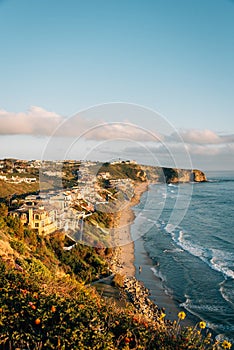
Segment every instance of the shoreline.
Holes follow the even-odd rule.
[[[135,247],[134,242],[131,235],[131,227],[135,219],[135,215],[133,207],[137,205],[140,201],[142,194],[148,190],[148,182],[143,182],[135,185],[134,192],[134,196],[124,209],[119,213],[118,218],[118,222],[117,227],[114,234],[117,245],[116,251],[118,263],[115,267],[116,272],[121,274],[127,277],[134,277],[136,272],[135,263]]]
[[[142,236],[136,235],[139,237],[134,241],[132,238],[132,232],[134,229],[134,224],[138,230],[135,220],[136,215],[133,208],[139,203],[144,192],[148,191],[150,183],[139,183],[135,185],[135,194],[131,201],[128,204],[125,210],[119,213],[118,222],[119,230],[118,228],[117,238],[120,243],[120,239],[121,232],[128,241],[129,242],[118,246],[116,254],[118,255],[115,264],[114,272],[119,273],[127,278],[135,278],[149,290],[150,298],[158,308],[165,309],[166,319],[173,321],[178,319],[178,312],[183,310],[171,296],[167,294],[160,278],[154,274],[153,269],[157,266],[146,251],[144,245],[144,240]],[[184,321],[184,325],[191,326],[195,325],[198,320],[196,317],[185,310],[187,316]]]
[[[145,249],[143,236],[137,235],[136,241],[132,240],[132,232],[136,224],[135,219],[136,215],[134,211],[135,206],[140,203],[141,197],[149,188],[149,183],[140,183],[135,186],[135,194],[130,203],[128,204],[126,209],[120,213],[118,224],[120,227],[119,235],[122,229],[130,242],[120,247],[119,246],[118,256],[119,266],[116,271],[126,277],[134,277],[144,285],[150,291],[150,299],[160,308],[166,309],[168,318],[171,320],[178,319],[177,315],[180,309],[169,295],[167,295],[160,279],[153,274],[154,263]]]

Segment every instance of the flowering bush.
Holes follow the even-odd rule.
[[[111,349],[157,349],[164,350],[201,349],[231,349],[231,345],[227,340],[216,344],[208,331],[202,334],[207,324],[203,321],[194,327],[182,327],[180,323],[186,317],[185,313],[178,313],[178,320],[173,323],[165,320],[165,314],[161,312],[154,321],[138,313],[131,304],[127,303],[125,308],[118,307],[114,302],[102,299],[93,288],[86,286],[67,275],[49,280],[48,285],[42,273],[42,285],[33,282],[39,272],[35,267],[30,269],[30,274],[12,270],[7,271],[2,263],[0,273],[3,277],[0,283],[0,298],[1,302],[0,315],[0,349]]]
[[[7,222],[5,219],[0,221],[1,227],[0,238],[5,244],[5,251],[0,257],[0,350],[16,349],[41,350],[91,350],[99,349],[112,350],[125,349],[170,350],[197,349],[206,350],[231,349],[232,345],[228,340],[214,341],[204,321],[199,322],[195,327],[183,327],[181,323],[186,316],[184,311],[179,312],[177,321],[173,322],[165,320],[165,312],[155,312],[155,317],[151,318],[144,315],[126,300],[124,307],[118,307],[112,299],[108,300],[101,297],[94,288],[84,285],[94,279],[107,273],[107,264],[98,252],[102,252],[101,247],[94,252],[88,247],[77,246],[71,253],[65,254],[61,245],[61,236],[51,237],[50,242],[36,236],[30,231],[24,232],[24,238],[20,238],[15,231],[17,226],[14,221]],[[116,276],[116,284],[122,284],[121,276]]]

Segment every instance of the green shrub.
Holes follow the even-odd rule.
[[[15,239],[11,239],[10,242],[11,247],[15,250],[20,254],[22,255],[25,254],[26,250],[26,247],[24,243],[20,241]]]

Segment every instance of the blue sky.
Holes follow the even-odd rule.
[[[234,144],[233,140],[234,130],[234,1],[228,0],[81,0],[0,0],[0,39],[1,55],[0,76],[1,86],[0,99],[1,157],[14,156],[21,158],[40,158],[48,137],[60,122],[80,111],[94,105],[112,102],[122,102],[143,105],[158,112],[184,136],[195,167],[234,169]],[[112,118],[108,115],[109,122],[128,120],[142,127],[146,123],[144,117],[130,118],[126,115]],[[147,128],[162,133],[155,121],[148,120]],[[99,138],[95,137],[92,141],[82,140],[81,147],[93,147],[92,142]],[[82,113],[82,118],[101,120],[99,116]],[[50,124],[49,130],[40,131],[41,123]],[[27,123],[28,127],[25,131],[22,123]],[[147,147],[152,149],[152,144],[147,143]],[[55,149],[54,158],[59,157]],[[104,114],[101,119],[106,120]]]

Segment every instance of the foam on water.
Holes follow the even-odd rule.
[[[186,301],[182,303],[180,303],[180,307],[185,309],[186,310],[191,314],[198,318],[199,319],[201,319],[200,312],[203,311],[209,312],[210,310],[210,308],[205,306],[206,305],[196,305],[198,306],[192,304],[192,302],[187,295]],[[215,330],[216,326],[216,325],[209,322],[208,321],[204,316],[202,319],[202,320],[206,322],[207,326],[211,329]]]
[[[162,282],[166,282],[166,280],[167,280],[165,276],[163,276],[162,272],[158,269],[156,267],[152,267],[151,269],[156,277],[159,278]]]
[[[147,221],[152,223],[157,224],[157,220],[154,220],[149,218],[145,218]]]
[[[214,178],[215,182],[194,185],[190,206],[183,220],[176,224],[171,218],[173,212],[173,219],[178,218],[188,203],[187,190],[189,185],[178,186],[176,185],[158,186],[158,190],[152,187],[150,195],[150,205],[144,215],[145,222],[141,227],[152,227],[145,235],[145,248],[155,261],[159,261],[160,265],[152,268],[153,274],[162,281],[163,287],[170,296],[190,313],[207,323],[217,333],[224,334],[226,339],[232,337],[234,325],[234,254],[233,225],[234,181],[221,181]],[[164,206],[162,212],[158,218],[157,204],[163,201]]]
[[[160,270],[155,267],[152,267],[151,269],[155,276],[161,280],[163,285],[165,294],[170,297],[172,298],[173,294],[173,293],[172,289],[171,289],[166,286],[166,282],[167,280],[165,276],[163,275],[162,274]]]
[[[213,255],[210,261],[211,265],[211,267],[217,271],[221,272],[225,277],[230,277],[228,278],[234,279],[234,269],[231,269],[230,266],[231,264],[233,267],[232,261],[233,263],[233,254],[231,254],[227,252],[223,252],[222,250],[216,249],[212,249],[212,255]]]
[[[231,305],[232,308],[233,306],[234,295],[234,291],[233,289],[229,290],[229,289],[225,287],[226,281],[225,279],[224,281],[219,284],[220,286],[219,290],[222,297],[227,302]]]
[[[183,250],[179,248],[176,248],[172,249],[164,249],[163,252],[166,253],[176,253],[183,252]]]
[[[230,278],[234,279],[234,271],[229,266],[230,262],[234,261],[234,255],[229,253],[223,252],[222,250],[205,248],[191,241],[189,234],[184,232],[183,230],[178,228],[174,229],[173,225],[168,224],[166,225],[161,223],[161,228],[163,228],[166,232],[170,233],[174,242],[185,251],[200,259],[204,262],[211,268],[223,274],[225,278]]]
[[[188,297],[185,302],[180,304],[180,306],[185,308],[192,313],[196,314],[195,312],[196,311],[201,311],[205,313],[210,312],[208,313],[215,312],[220,312],[220,311],[224,313],[225,311],[225,307],[224,309],[223,305],[205,304],[193,304],[191,300]],[[197,314],[198,315],[199,315],[199,313]]]
[[[168,224],[165,226],[165,230],[169,233],[173,232],[174,229],[174,225],[170,224]]]
[[[217,333],[217,329],[219,329],[219,332],[222,331],[225,333],[221,334],[220,332],[216,337],[216,339],[225,339],[231,341],[232,343],[234,339],[231,337],[227,337],[226,333],[229,332],[229,334],[233,334],[234,328],[234,326],[225,324],[226,325],[217,325],[217,323],[212,322],[206,318],[206,315],[215,314],[219,314],[220,312],[225,315],[225,310],[222,305],[198,304],[193,304],[191,299],[186,295],[186,298],[185,302],[181,303],[180,306],[196,317],[201,319],[201,314],[203,315],[202,320],[206,322],[207,326],[207,327],[211,329]]]

